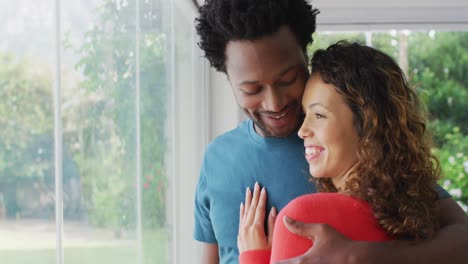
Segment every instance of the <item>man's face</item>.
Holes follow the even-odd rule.
[[[294,132],[302,121],[301,99],[308,74],[304,54],[288,27],[283,26],[273,35],[254,41],[229,41],[226,47],[226,70],[238,104],[254,122],[257,133],[265,137],[285,137]]]

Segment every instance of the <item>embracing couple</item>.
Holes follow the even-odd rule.
[[[195,239],[201,243],[203,263],[468,263],[468,217],[447,192],[436,184],[441,175],[437,160],[431,152],[431,142],[422,110],[415,92],[410,88],[402,71],[391,57],[375,49],[355,43],[339,42],[316,52],[309,61],[305,48],[312,42],[318,12],[305,0],[207,0],[200,10],[196,28],[200,38],[200,46],[213,67],[227,76],[237,101],[249,118],[235,129],[216,138],[206,149],[195,197]]]

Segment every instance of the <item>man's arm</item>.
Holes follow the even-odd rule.
[[[382,242],[364,242],[352,241],[344,237],[327,225],[323,224],[307,224],[295,221],[289,222],[285,220],[285,225],[294,233],[314,239],[314,246],[303,255],[290,260],[279,262],[284,264],[301,263],[309,264],[332,263],[427,263],[459,263],[463,264],[468,262],[468,222],[468,218],[464,212],[452,198],[445,198],[438,201],[438,219],[442,227],[433,238],[418,243],[402,241]]]
[[[200,264],[219,264],[218,245],[209,243],[198,242],[198,247],[201,253],[201,257],[199,263]]]
[[[380,245],[370,245],[363,256],[366,258],[366,254],[371,254],[367,256],[369,261],[361,262],[362,263],[448,263],[468,263],[468,218],[466,214],[452,198],[445,198],[437,201],[438,213],[438,218],[441,228],[433,238],[414,244],[397,241]]]
[[[194,219],[194,238],[197,244],[197,248],[200,253],[198,260],[194,260],[195,263],[204,264],[219,264],[218,243],[214,232],[210,211],[211,206],[210,202],[212,198],[207,190],[207,185],[205,169],[205,162],[202,166],[200,175],[195,194]]]

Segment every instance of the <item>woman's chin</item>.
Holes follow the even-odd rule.
[[[318,179],[329,178],[318,171],[314,170],[309,170],[310,173],[313,178]]]

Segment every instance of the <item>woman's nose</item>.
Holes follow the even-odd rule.
[[[307,120],[308,119],[305,119],[302,124],[298,132],[298,136],[302,139],[304,139],[313,135],[312,130],[309,126]]]

